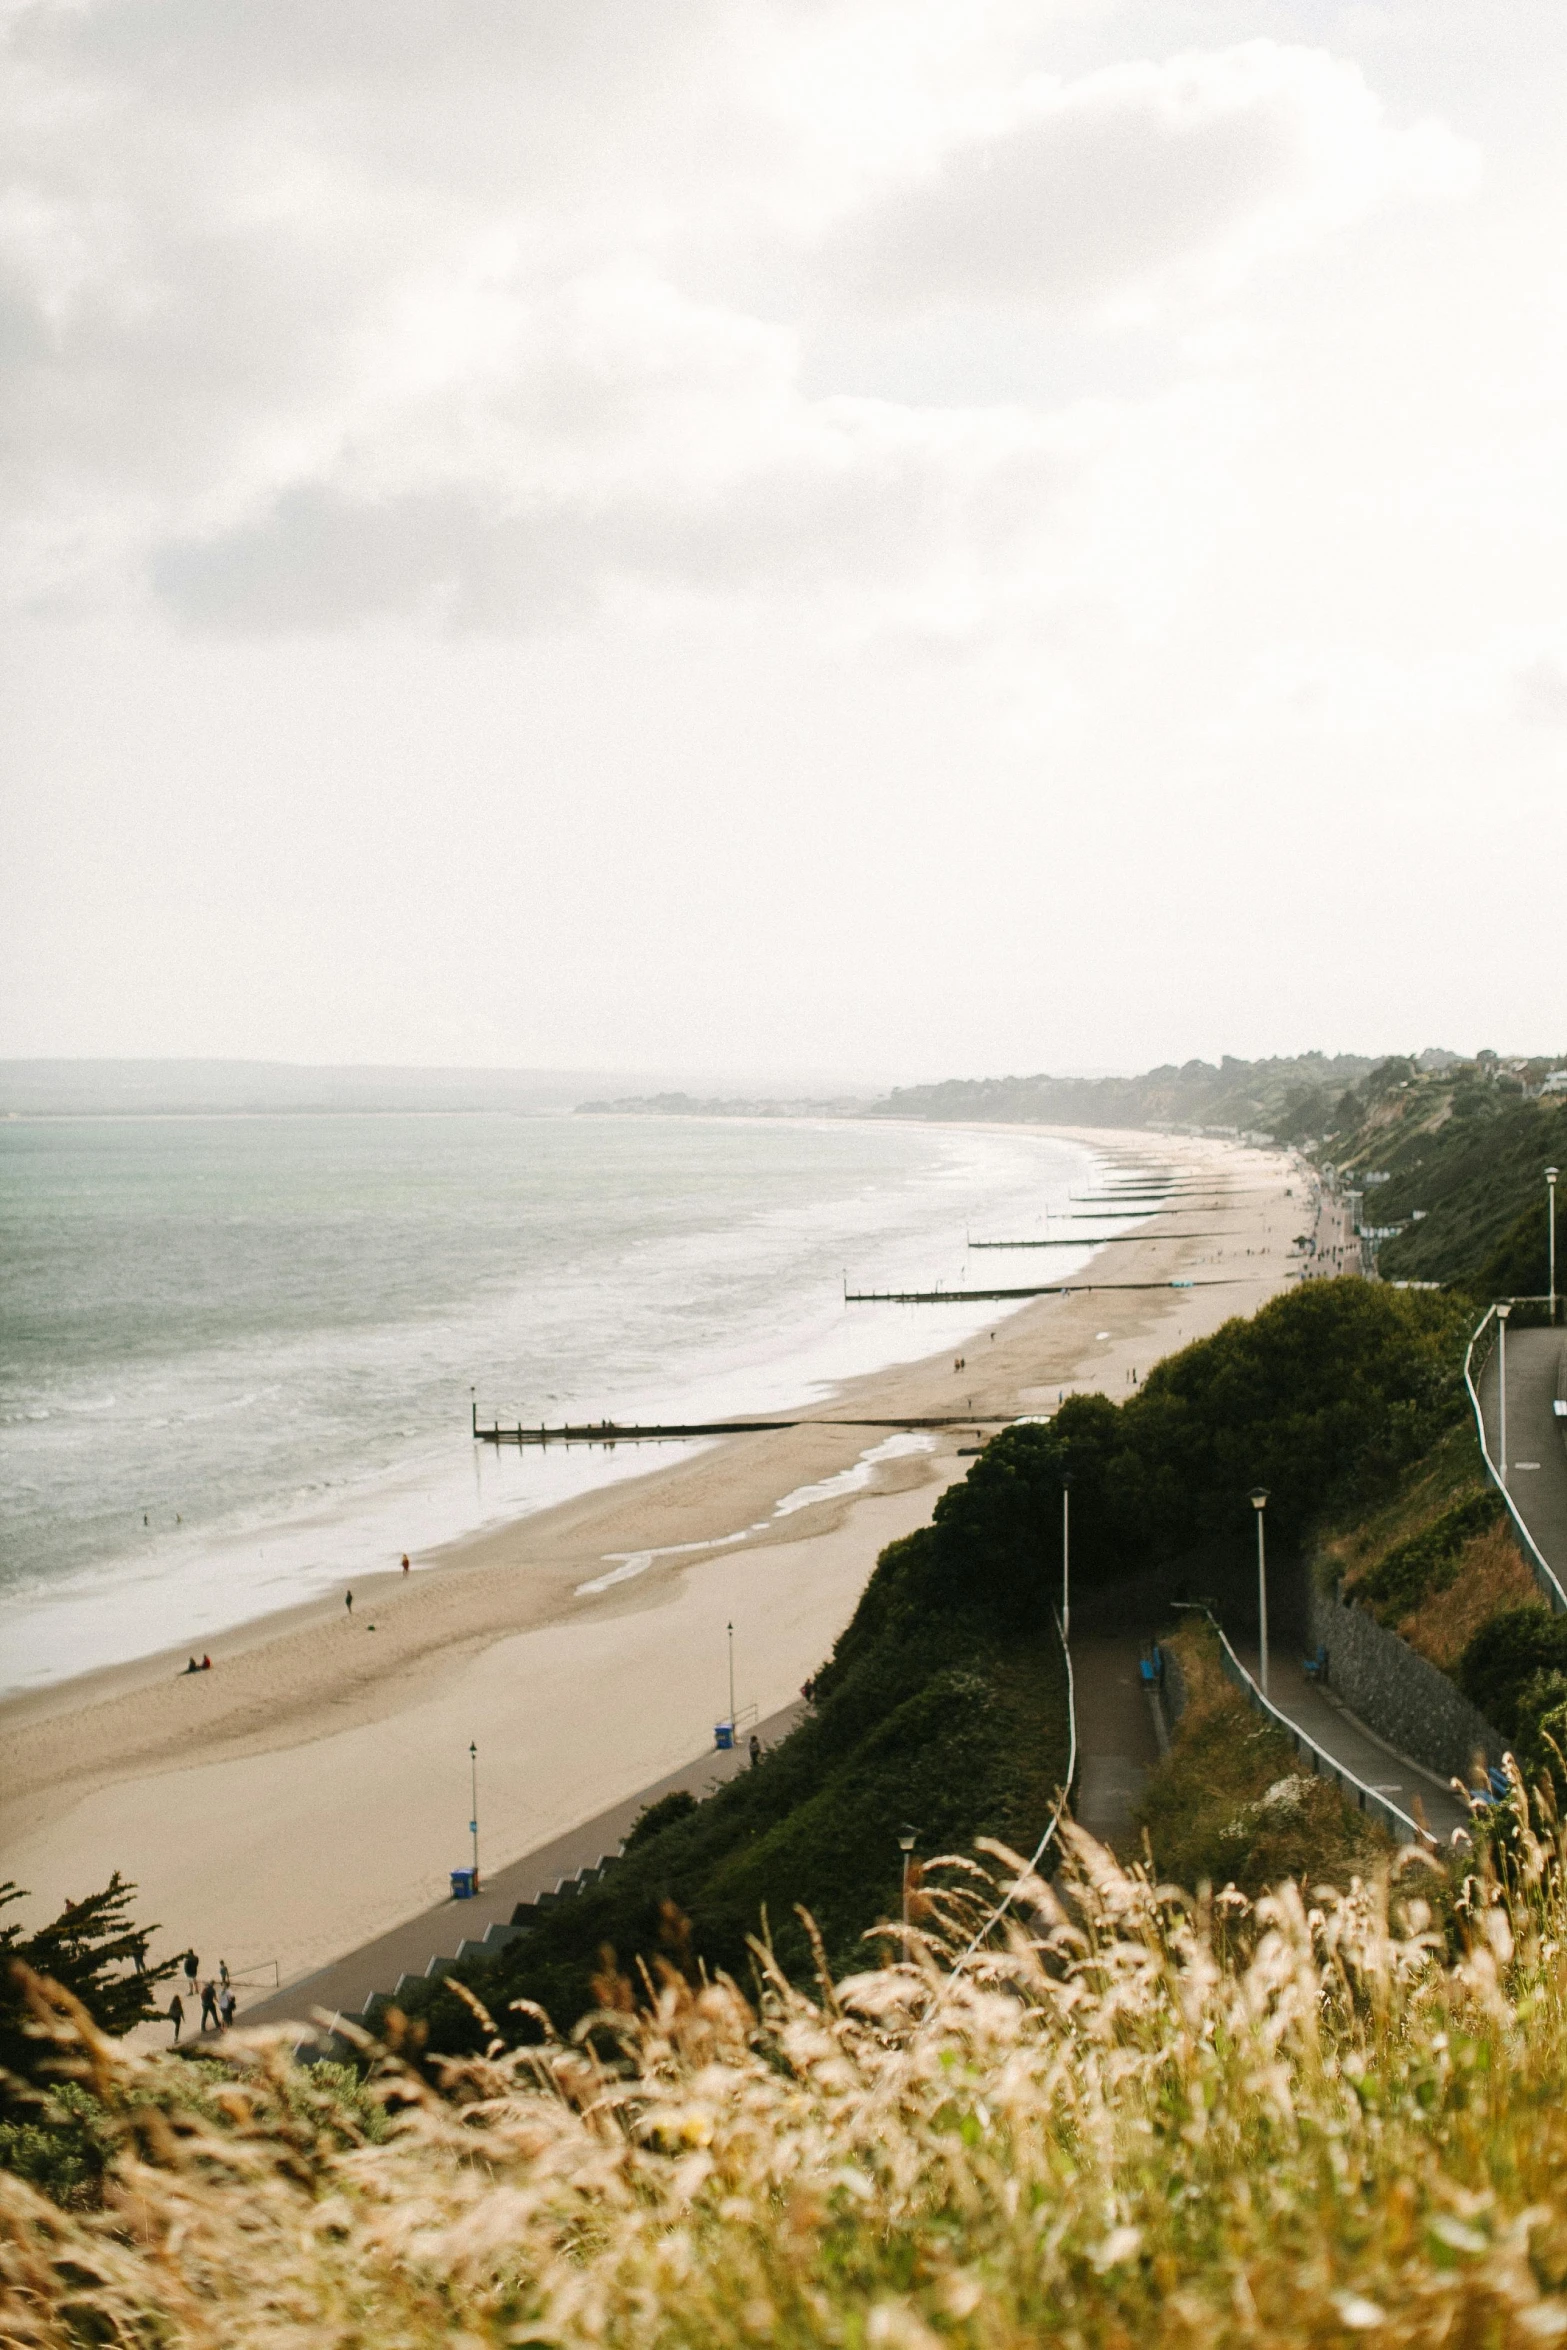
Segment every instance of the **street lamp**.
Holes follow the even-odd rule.
[[[1258,1561],[1260,1684],[1263,1695],[1267,1697],[1269,1689],[1269,1656],[1264,1517],[1266,1505],[1269,1499],[1269,1489],[1259,1486],[1251,1491],[1250,1498],[1256,1514]]]
[[[1506,1344],[1507,1324],[1512,1308],[1511,1301],[1497,1305],[1497,1312],[1500,1335],[1499,1356],[1499,1433],[1500,1453],[1499,1474],[1500,1480],[1505,1486],[1507,1475],[1507,1399],[1506,1376]]]
[[[734,1628],[732,1621],[727,1624],[728,1656],[729,1718],[732,1733],[735,1725],[734,1635]]]
[[[1549,1320],[1553,1328],[1556,1321],[1556,1186],[1559,1170],[1553,1166],[1545,1170],[1548,1193],[1548,1256]]]
[[[1069,1496],[1074,1474],[1069,1470],[1061,1471],[1063,1572],[1062,1591],[1062,1637],[1064,1642],[1069,1638],[1070,1624],[1069,1543]]]
[[[901,1872],[901,1909],[902,1925],[906,1933],[909,1923],[909,1880],[912,1854],[915,1846],[917,1831],[906,1823],[897,1840],[902,1857]]]
[[[471,1806],[470,1831],[473,1842],[473,1865],[474,1893],[478,1892],[479,1880],[478,1808],[477,1803],[477,1752],[476,1743],[470,1742],[471,1785]]]

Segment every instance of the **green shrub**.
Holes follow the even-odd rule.
[[[1567,1616],[1554,1615],[1542,1607],[1525,1606],[1504,1611],[1482,1627],[1465,1649],[1457,1674],[1460,1689],[1511,1745],[1529,1724],[1525,1708],[1526,1693],[1541,1674],[1567,1673]]]
[[[624,1840],[624,1850],[629,1851],[637,1848],[694,1812],[697,1806],[697,1797],[687,1790],[676,1789],[643,1808]]]

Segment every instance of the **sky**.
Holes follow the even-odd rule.
[[[916,1079],[1308,1050],[1553,1049],[1567,1041],[1559,917],[1567,812],[1567,13],[1556,0],[908,0],[244,0],[0,0],[0,600],[0,1056],[187,1056]]]

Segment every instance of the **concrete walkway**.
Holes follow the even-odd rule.
[[[1557,1397],[1567,1395],[1567,1332],[1541,1327],[1510,1329],[1507,1338],[1507,1488],[1516,1509],[1558,1580],[1567,1588],[1567,1417],[1557,1418],[1552,1408]],[[1500,1345],[1493,1346],[1478,1384],[1488,1450],[1499,1468],[1502,1464],[1499,1401]]]
[[[1270,1699],[1275,1708],[1346,1770],[1418,1821],[1421,1816],[1440,1841],[1446,1844],[1453,1828],[1467,1823],[1468,1809],[1441,1780],[1389,1746],[1316,1681],[1308,1678],[1293,1648],[1284,1651],[1270,1641]],[[1231,1640],[1237,1656],[1255,1680],[1260,1672],[1256,1644]]]
[[[246,2026],[309,2022],[316,2010],[357,2017],[373,1995],[392,1991],[402,1973],[423,1973],[434,1958],[454,1958],[462,1940],[482,1940],[489,1925],[509,1922],[514,1908],[617,1851],[641,1810],[664,1795],[681,1789],[700,1797],[750,1766],[743,1742],[733,1754],[710,1752],[548,1844],[483,1878],[482,1894],[468,1901],[446,1899],[324,1968],[244,2008],[238,2020]],[[805,1708],[799,1702],[759,1723],[757,1732],[765,1748],[775,1745],[797,1724]]]
[[[1140,1642],[1125,1638],[1073,1638],[1072,1650],[1079,1749],[1078,1792],[1072,1815],[1093,1837],[1115,1849],[1121,1858],[1136,1857],[1138,1842],[1129,1825],[1158,1750],[1151,1711],[1140,1681]]]

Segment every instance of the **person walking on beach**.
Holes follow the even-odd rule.
[[[192,1949],[188,1949],[183,1961],[183,1966],[188,1988],[194,1996],[199,1970],[199,1959]]]
[[[351,1619],[353,1603],[353,1595],[350,1588],[346,1594],[345,1604],[348,1615]]]
[[[230,1987],[231,1978],[226,1959],[220,1959],[219,1972],[219,1980],[225,1993]]]
[[[177,1991],[171,1999],[168,2011],[168,2017],[172,2024],[174,2037],[173,2042],[175,2046],[179,2044],[184,2014],[184,2005]]]
[[[401,1571],[406,1576],[410,1571],[410,1560],[408,1554],[402,1554],[401,1563]]]
[[[223,2029],[231,2029],[234,2022],[237,2004],[235,1994],[231,1987],[226,1990],[220,2003]]]
[[[749,1739],[749,1748],[750,1765],[753,1770],[758,1766],[762,1757],[762,1746],[758,1735],[754,1730]]]
[[[209,2024],[215,2032],[221,2029],[215,1983],[210,1980],[201,1987],[201,2029],[204,2034]]]

